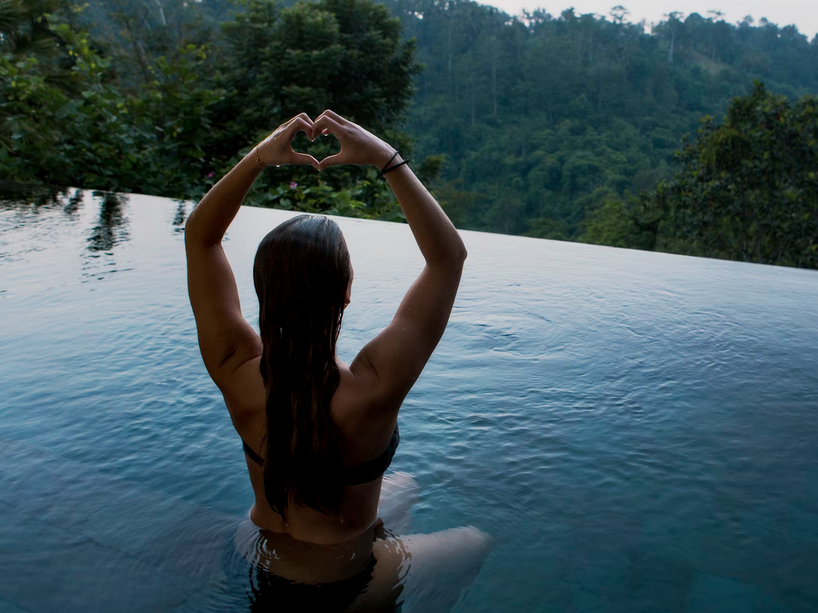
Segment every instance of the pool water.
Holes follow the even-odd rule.
[[[473,525],[493,536],[495,545],[478,576],[454,609],[459,612],[808,612],[818,608],[818,272],[463,231],[469,257],[448,330],[399,414],[402,441],[390,470],[410,472],[420,485],[420,500],[413,510],[413,533]],[[239,438],[200,358],[187,292],[182,226],[193,205],[161,198],[68,190],[53,200],[32,194],[5,194],[0,210],[0,611],[227,611],[220,557],[236,523],[244,519],[253,499]],[[346,362],[388,323],[423,263],[407,225],[337,218],[352,252],[355,280],[338,354]],[[252,258],[261,236],[292,213],[243,207],[224,243],[237,278],[245,317],[255,326],[257,305],[251,278]]]

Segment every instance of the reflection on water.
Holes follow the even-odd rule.
[[[98,224],[94,227],[88,240],[88,249],[92,252],[110,252],[113,247],[129,238],[127,226],[128,221],[124,209],[129,200],[126,195],[104,192],[94,192],[93,196],[102,198]]]
[[[59,224],[68,221],[79,221],[86,193],[76,188],[69,196],[69,190],[40,186],[30,186],[5,182],[0,185],[0,210],[15,211],[19,216],[4,219],[0,228],[5,231],[15,229],[29,229],[42,224],[48,226],[38,228],[43,232],[56,228],[55,223]],[[129,200],[128,195],[93,190],[91,197],[99,202],[96,224],[91,228],[87,241],[87,250],[95,254],[99,252],[111,252],[115,246],[129,240],[128,221],[126,211]],[[181,217],[181,221],[174,220],[174,225],[184,224],[184,204],[180,204],[177,218]],[[62,219],[53,217],[54,212],[62,213]]]
[[[45,249],[41,239],[49,235],[53,239],[73,223],[78,221],[84,195],[82,191],[76,189],[71,197],[68,190],[39,186],[30,186],[0,181],[0,264],[20,260],[25,254]],[[7,288],[0,288],[1,292]]]
[[[68,190],[45,186],[32,186],[10,182],[0,181],[0,208],[34,208],[45,207],[62,204],[62,199]],[[76,190],[75,195],[80,191]]]
[[[17,225],[28,225],[32,223],[37,223],[43,220],[42,214],[60,210],[70,221],[76,221],[78,213],[82,207],[86,193],[76,188],[70,196],[70,190],[44,186],[34,186],[0,181],[0,210],[14,210],[20,215],[16,219]],[[0,229],[12,229],[5,222]],[[3,220],[7,223],[11,220]]]
[[[174,228],[174,233],[183,233],[187,217],[187,203],[183,201],[177,202],[177,207],[175,215],[172,224]]]
[[[73,195],[68,199],[63,208],[63,212],[70,218],[75,219],[79,209],[83,202],[84,196],[84,192],[81,190],[75,190]]]

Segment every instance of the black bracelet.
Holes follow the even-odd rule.
[[[396,150],[392,157],[389,160],[381,170],[381,175],[396,157],[400,153]]]
[[[381,176],[403,165],[408,163],[409,160],[407,159],[381,172]]]

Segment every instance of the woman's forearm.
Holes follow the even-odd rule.
[[[313,124],[313,137],[319,134],[334,134],[341,144],[341,151],[321,161],[318,165],[319,170],[338,164],[374,165],[377,169],[386,167],[385,175],[402,208],[420,249],[428,265],[461,266],[466,256],[466,249],[456,229],[436,201],[420,181],[397,154],[393,155],[394,149],[385,142],[358,125],[327,109]]]
[[[209,190],[189,216],[185,228],[185,239],[188,244],[196,243],[205,246],[219,245],[228,227],[233,220],[250,188],[263,169],[256,159],[254,149]]]
[[[438,203],[406,164],[385,175],[400,204],[421,251],[428,264],[462,263],[467,254],[465,246],[458,232]],[[394,163],[398,163],[397,158]]]

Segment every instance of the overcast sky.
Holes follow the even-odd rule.
[[[488,4],[499,8],[510,15],[519,15],[523,9],[531,11],[541,7],[556,18],[565,9],[573,7],[576,14],[594,13],[607,16],[612,7],[620,4],[631,12],[628,20],[635,23],[645,19],[647,23],[658,22],[664,19],[663,15],[676,10],[686,15],[696,12],[707,19],[709,10],[717,10],[724,13],[723,19],[731,23],[740,22],[746,15],[751,15],[757,23],[763,17],[781,27],[795,23],[800,32],[812,40],[818,31],[818,0],[786,0],[775,2],[767,0],[624,0],[620,2],[615,0],[523,0],[476,0],[482,4]]]

